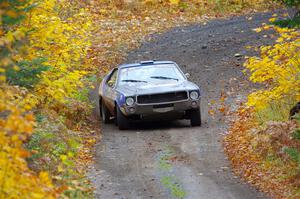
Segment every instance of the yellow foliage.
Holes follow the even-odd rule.
[[[0,198],[55,198],[56,192],[48,175],[46,172],[41,172],[38,176],[29,169],[25,160],[30,155],[23,147],[23,143],[33,131],[34,121],[32,114],[27,112],[24,106],[20,106],[19,99],[14,97],[17,95],[22,96],[21,91],[16,88],[13,88],[8,86],[2,85],[0,89],[0,183],[1,187],[0,192]]]
[[[16,28],[5,29],[2,23],[2,16],[4,14],[13,18],[17,18],[19,15],[14,9],[18,7],[11,7],[12,2],[5,1],[0,3],[0,21],[1,25],[0,32],[0,46],[1,50],[7,50],[7,55],[1,52],[0,61],[0,146],[0,198],[54,198],[57,194],[47,173],[43,173],[39,176],[38,176],[28,168],[25,158],[29,157],[30,155],[24,148],[24,142],[29,137],[33,130],[34,124],[34,117],[29,111],[36,101],[30,99],[32,95],[28,94],[27,90],[6,85],[4,73],[8,67],[14,67],[15,61],[13,54],[16,53],[15,43],[25,38],[25,29],[23,28],[16,29]]]
[[[250,80],[255,83],[263,83],[264,88],[250,94],[248,98],[248,105],[255,107],[257,111],[266,109],[274,103],[285,104],[283,105],[292,106],[296,101],[300,101],[300,34],[297,30],[275,27],[274,28],[280,35],[275,45],[271,46],[262,46],[260,49],[260,57],[250,57],[244,66],[251,72]],[[269,29],[269,26],[264,29]]]
[[[85,8],[76,8],[71,1],[59,1],[55,0],[39,1],[29,1],[25,4],[20,3],[25,1],[20,0],[19,2],[5,1],[0,3],[0,24],[4,15],[17,19],[20,13],[15,11],[36,2],[36,6],[25,12],[21,12],[25,19],[22,23],[12,26],[6,24],[6,28],[1,24],[0,33],[0,49],[7,49],[7,54],[0,54],[0,198],[56,198],[59,194],[53,184],[47,172],[41,172],[37,174],[30,170],[27,165],[26,158],[30,157],[30,153],[24,148],[24,144],[29,138],[35,126],[34,117],[31,110],[51,104],[52,107],[56,103],[66,103],[68,98],[71,98],[78,89],[83,86],[82,79],[90,69],[90,64],[86,58],[90,44],[89,38],[92,26],[90,14]],[[23,60],[31,61],[37,58],[48,58],[44,65],[49,65],[51,69],[40,74],[40,81],[32,90],[8,85],[6,83],[5,71],[9,68],[19,69],[15,64]],[[17,42],[22,43],[22,45],[16,45]]]
[[[177,5],[180,3],[180,0],[169,0],[170,2],[170,4]]]
[[[72,6],[70,1],[46,0],[48,1],[40,1],[37,7],[28,13],[27,18],[24,23],[28,31],[31,30],[28,35],[28,40],[30,41],[30,45],[24,47],[23,51],[27,53],[21,58],[31,60],[37,57],[45,57],[49,59],[44,64],[51,66],[52,69],[41,74],[41,81],[35,88],[35,94],[41,103],[65,103],[68,98],[72,97],[73,93],[77,91],[83,86],[81,80],[82,77],[88,73],[84,72],[90,68],[90,63],[86,58],[90,44],[90,34],[92,26],[91,17],[86,9],[76,9]]]

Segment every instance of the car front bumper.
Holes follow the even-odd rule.
[[[186,111],[194,109],[199,109],[200,107],[201,98],[197,99],[199,100],[191,100],[191,99],[183,101],[177,102],[164,103],[154,104],[135,104],[132,106],[127,106],[125,105],[121,107],[121,110],[123,114],[129,118],[139,120],[148,120],[158,119],[156,120],[165,119],[175,119],[184,118],[185,114]]]

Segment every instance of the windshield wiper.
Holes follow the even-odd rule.
[[[174,80],[179,81],[177,80],[179,79],[170,77],[160,76],[151,76],[151,78],[158,79],[172,80]]]
[[[121,81],[125,82],[142,82],[147,83],[147,81],[137,80],[131,79],[128,79],[124,80]]]

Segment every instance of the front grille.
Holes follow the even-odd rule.
[[[155,109],[160,108],[165,108],[174,107],[174,104],[172,103],[170,104],[163,104],[153,105],[154,110]]]
[[[160,103],[173,102],[177,101],[186,100],[188,99],[188,95],[186,91],[178,91],[180,92],[176,92],[157,94],[143,95],[137,96],[137,103],[142,104]]]

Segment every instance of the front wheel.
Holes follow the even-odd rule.
[[[198,110],[191,110],[190,115],[191,119],[190,117],[191,126],[201,126],[201,114],[200,109],[196,109]]]
[[[125,130],[129,128],[129,123],[128,119],[124,116],[119,107],[116,107],[117,110],[115,111],[117,112],[116,115],[117,124],[120,130]]]

